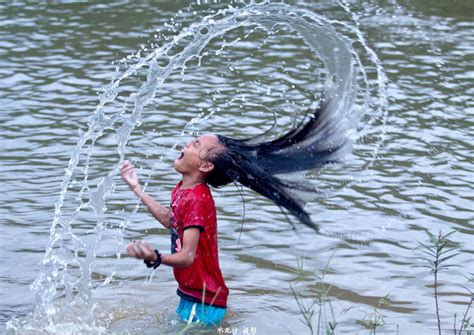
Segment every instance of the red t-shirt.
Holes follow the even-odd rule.
[[[172,232],[172,252],[175,252],[175,239],[179,237],[182,243],[184,230],[194,227],[200,229],[200,235],[194,262],[190,267],[173,269],[175,278],[179,285],[177,294],[183,298],[201,303],[204,295],[204,303],[219,307],[226,307],[227,299],[229,291],[225,284],[220,268],[218,258],[217,224],[216,219],[216,211],[214,201],[210,190],[207,184],[198,184],[194,188],[181,190],[182,181],[180,181],[171,193],[171,221],[173,225]]]

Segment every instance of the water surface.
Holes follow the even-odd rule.
[[[243,208],[239,192],[233,185],[215,192],[219,221],[220,264],[230,290],[229,313],[223,327],[256,327],[258,334],[307,333],[288,283],[309,299],[317,294],[316,275],[329,264],[323,283],[331,287],[330,296],[340,331],[364,333],[360,323],[376,310],[385,316],[384,333],[411,332],[431,334],[436,326],[431,275],[428,269],[413,267],[421,262],[413,248],[426,239],[425,229],[432,232],[458,230],[451,239],[461,244],[461,254],[451,261],[460,266],[441,273],[441,314],[444,327],[451,328],[454,314],[463,315],[468,301],[466,276],[473,266],[473,146],[474,116],[472,75],[473,43],[472,5],[440,1],[436,5],[413,2],[349,5],[349,11],[337,4],[293,4],[358,29],[379,58],[388,79],[387,90],[388,105],[387,118],[377,118],[372,126],[361,125],[362,130],[371,133],[366,142],[356,147],[352,159],[315,174],[322,186],[338,184],[338,176],[354,176],[354,181],[312,201],[307,207],[322,229],[319,234],[299,224],[296,232],[274,204],[245,189],[246,214],[242,227]],[[63,176],[73,149],[99,101],[98,95],[108,84],[120,60],[151,44],[160,44],[209,12],[225,8],[226,4],[195,4],[191,10],[182,4],[117,3],[113,5],[85,4],[37,4],[0,4],[1,151],[1,224],[0,318],[2,322],[26,316],[36,308],[30,286],[40,272]],[[132,133],[125,155],[136,163],[144,177],[153,170],[147,190],[165,204],[178,177],[171,167],[177,153],[172,148],[195,134],[213,132],[239,137],[261,134],[273,124],[273,111],[278,112],[278,132],[288,131],[307,106],[314,104],[314,92],[320,88],[324,73],[318,78],[317,61],[301,39],[284,32],[257,49],[265,37],[257,32],[244,44],[224,50],[221,56],[190,64],[184,79],[179,72],[170,75]],[[145,238],[162,250],[168,249],[168,234],[141,208],[131,216],[120,240],[124,213],[133,212],[136,202],[128,188],[116,177],[117,186],[108,203],[107,229],[99,244],[93,278],[96,326],[111,330],[176,332],[173,310],[178,300],[174,293],[176,286],[170,269],[159,269],[149,284],[142,264],[126,257],[115,259],[129,240]],[[91,183],[105,175],[118,160],[117,148],[105,139],[96,143],[89,173]],[[87,238],[94,239],[94,219],[86,216],[73,226]],[[297,277],[298,261],[303,255],[310,280],[303,282]],[[64,204],[65,211],[76,208],[73,184]],[[368,57],[361,54],[363,64],[373,70],[367,79],[375,85],[375,68]],[[144,79],[139,74],[123,84],[132,90]],[[125,102],[119,97],[110,107],[110,113],[120,110]],[[209,115],[209,111],[216,112],[207,119],[189,124],[194,117]],[[112,272],[117,273],[110,284],[100,286]],[[87,309],[77,303],[77,315]],[[361,43],[354,43],[354,48],[362,53]],[[369,155],[378,147],[376,159]],[[246,34],[245,28],[232,34]]]

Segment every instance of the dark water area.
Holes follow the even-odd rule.
[[[456,231],[449,239],[459,244],[459,254],[448,261],[455,266],[439,273],[439,297],[442,328],[453,329],[454,314],[459,322],[469,303],[472,286],[465,277],[474,271],[474,145],[474,84],[474,5],[466,1],[350,3],[290,2],[296,8],[304,9],[360,31],[366,44],[375,52],[386,76],[387,110],[365,124],[370,118],[362,118],[360,129],[371,136],[356,145],[349,160],[314,173],[313,179],[325,192],[306,206],[322,230],[318,233],[298,223],[296,232],[275,204],[244,188],[245,219],[239,190],[232,185],[214,192],[218,212],[220,265],[230,290],[229,309],[223,328],[256,329],[257,334],[307,334],[292,286],[308,305],[325,288],[329,288],[323,309],[325,321],[337,320],[336,333],[369,334],[368,322],[381,315],[385,323],[376,330],[382,334],[433,334],[437,328],[433,292],[433,277],[416,248],[427,239],[426,231],[434,233]],[[72,153],[98,105],[100,96],[117,70],[136,63],[148,53],[206,15],[228,8],[229,4],[202,1],[197,3],[173,2],[59,3],[38,4],[17,2],[0,4],[0,247],[0,333],[6,332],[5,323],[13,319],[25,320],[35,310],[36,302],[30,287],[41,272],[61,185]],[[273,126],[275,110],[279,119],[273,135],[288,131],[310,106],[322,82],[311,50],[300,40],[287,31],[261,45],[264,34],[258,31],[240,44],[224,49],[223,45],[249,32],[239,28],[209,45],[209,49],[223,48],[222,54],[203,57],[202,63],[190,62],[184,74],[177,71],[168,77],[132,132],[124,155],[138,166],[140,177],[148,182],[147,191],[165,204],[179,176],[171,167],[181,145],[192,136],[211,132],[237,137],[256,136]],[[169,249],[169,236],[141,206],[135,213],[136,199],[116,174],[116,186],[108,201],[104,231],[97,246],[91,281],[86,283],[93,291],[95,328],[77,330],[84,333],[175,333],[179,327],[174,319],[176,283],[169,268],[159,268],[150,281],[142,264],[125,256],[125,245],[131,240],[144,238],[161,250]],[[108,128],[95,144],[88,173],[90,185],[96,185],[120,158]],[[85,214],[70,222],[87,243],[95,239],[95,218]],[[87,200],[76,196],[81,180],[71,179],[62,210],[70,215]],[[121,82],[123,90],[132,93],[145,80],[142,72]],[[375,68],[366,54],[360,61],[367,67],[368,83],[377,85]],[[105,112],[112,114],[127,108],[127,99],[119,95]],[[65,322],[49,332],[67,333],[79,325]],[[365,50],[353,29],[350,41],[357,52]],[[79,315],[87,309],[79,303],[70,307],[70,313]],[[300,257],[304,257],[305,281],[298,277]],[[36,333],[26,327],[16,333]],[[235,8],[244,7],[243,3],[231,3]]]

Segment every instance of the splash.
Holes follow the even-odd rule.
[[[384,113],[386,102],[384,88],[385,80],[375,53],[368,47],[359,31],[348,25],[309,11],[282,4],[263,3],[223,9],[182,30],[164,45],[132,55],[127,66],[118,66],[110,84],[99,97],[99,102],[86,130],[82,132],[69,161],[62,183],[50,232],[50,237],[42,263],[42,270],[32,287],[36,295],[37,303],[32,320],[28,325],[9,323],[9,329],[29,328],[55,333],[74,325],[78,331],[103,332],[104,328],[96,324],[94,290],[111,282],[116,274],[115,267],[105,279],[99,280],[94,277],[99,245],[105,233],[109,233],[110,200],[116,188],[116,178],[124,157],[126,146],[133,132],[141,123],[148,106],[155,102],[156,95],[171,75],[183,75],[194,63],[198,68],[207,56],[219,57],[255,33],[264,33],[266,37],[261,45],[271,38],[278,39],[278,32],[283,31],[297,35],[311,51],[313,58],[307,61],[321,66],[320,73],[313,76],[321,78],[312,93],[314,100],[324,89],[325,95],[333,101],[333,118],[346,135],[357,141],[361,132],[353,127],[362,119],[377,120]],[[117,238],[117,250],[122,244],[124,231],[129,219],[138,210],[138,204],[131,213],[119,213],[119,223],[114,227]],[[216,107],[205,113],[193,117],[184,127],[181,135],[185,135],[186,131],[218,114],[220,110]],[[361,52],[355,48],[355,44],[360,44],[368,59],[378,70],[376,84],[372,84],[361,56]],[[100,162],[100,150],[117,151],[116,161]],[[262,108],[263,104],[252,102],[250,98],[241,95],[239,104]],[[97,165],[97,161],[112,167],[104,173]],[[79,313],[70,313],[71,306],[82,306]],[[228,100],[229,105],[239,99],[233,97]],[[243,37],[235,34],[242,30],[246,32]],[[168,150],[175,150],[178,141]],[[231,41],[225,40],[224,36],[231,36]],[[115,255],[120,260],[120,250]],[[216,47],[216,39],[222,42]],[[228,70],[233,71],[231,63]]]

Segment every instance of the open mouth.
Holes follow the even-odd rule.
[[[183,158],[184,154],[182,150],[180,154],[180,156],[176,159],[179,160],[182,158]]]

